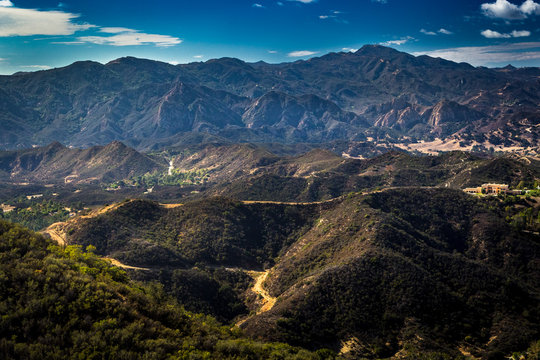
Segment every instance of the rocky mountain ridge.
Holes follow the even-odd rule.
[[[3,130],[0,136],[0,147],[5,149],[22,148],[58,141],[78,147],[106,144],[114,140],[131,141],[135,144],[151,140],[156,143],[181,134],[209,134],[233,141],[277,142],[288,143],[308,142],[323,143],[339,140],[405,143],[418,140],[455,139],[465,143],[473,141],[489,146],[501,144],[507,147],[533,148],[538,147],[540,88],[538,68],[512,69],[486,69],[423,56],[418,57],[380,46],[365,46],[355,53],[333,53],[303,61],[282,64],[246,63],[237,59],[225,58],[177,66],[144,59],[121,58],[104,65],[88,61],[75,63],[67,67],[33,73],[22,73],[0,77],[0,124]]]

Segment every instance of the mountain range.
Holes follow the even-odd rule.
[[[364,141],[406,144],[437,139],[453,141],[463,147],[475,145],[484,147],[533,149],[538,148],[540,88],[540,68],[508,68],[491,69],[422,56],[417,57],[381,46],[366,45],[354,53],[331,53],[318,58],[281,64],[247,63],[237,59],[225,58],[175,66],[162,62],[133,58],[120,58],[104,65],[91,61],[78,62],[63,68],[0,77],[0,147],[4,149],[25,148],[60,141],[69,146],[87,147],[119,140],[142,149],[157,143],[165,146],[181,143],[188,134],[210,136],[235,142],[327,143],[334,141]]]
[[[0,151],[0,185],[24,189],[19,184],[38,186],[54,186],[59,193],[65,187],[80,187],[87,184],[109,195],[96,197],[109,202],[110,191],[103,190],[114,182],[118,184],[119,196],[144,196],[154,200],[170,202],[179,195],[170,192],[175,190],[190,197],[227,196],[242,200],[317,201],[335,198],[350,192],[380,188],[418,186],[460,189],[488,182],[502,182],[514,187],[531,187],[540,176],[540,162],[538,158],[513,155],[500,156],[476,155],[464,152],[447,152],[437,156],[416,156],[403,151],[389,151],[368,159],[359,159],[340,156],[330,150],[305,148],[306,152],[294,156],[296,149],[273,145],[213,143],[209,144],[188,145],[145,154],[125,145],[118,140],[105,146],[96,146],[85,149],[68,148],[56,142],[43,147],[22,150]],[[204,174],[204,180],[173,185],[155,180],[149,182],[141,180],[151,175],[158,178],[175,177],[175,174]],[[143,194],[150,187],[155,186],[155,192]]]

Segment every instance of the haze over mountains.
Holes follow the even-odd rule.
[[[3,130],[0,136],[0,146],[5,149],[22,148],[58,141],[76,147],[103,145],[115,140],[127,141],[140,149],[156,142],[169,145],[184,141],[186,134],[197,133],[210,134],[234,141],[302,143],[321,143],[339,140],[353,141],[374,140],[405,143],[418,140],[453,139],[464,147],[472,145],[538,148],[540,89],[540,69],[507,67],[500,69],[479,68],[424,56],[417,57],[380,46],[365,46],[354,53],[334,53],[304,61],[280,64],[246,63],[237,59],[225,58],[177,66],[154,61],[132,58],[121,58],[104,65],[93,62],[78,62],[66,67],[33,73],[21,73],[0,77],[0,124]]]

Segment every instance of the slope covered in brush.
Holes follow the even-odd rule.
[[[3,315],[0,321],[0,350],[4,359],[85,358],[173,359],[206,358],[234,359],[247,357],[255,359],[280,358],[321,359],[333,356],[327,352],[313,353],[281,344],[263,344],[241,338],[237,332],[221,326],[212,318],[187,312],[168,298],[158,286],[143,286],[129,281],[125,272],[89,252],[83,252],[80,247],[59,248],[41,236],[17,226],[0,220],[0,305]]]
[[[96,218],[69,221],[65,229],[71,242],[96,246],[101,253],[120,258],[130,264],[138,264],[143,258],[147,267],[183,266],[185,272],[175,275],[186,283],[199,277],[204,266],[224,265],[245,270],[266,269],[270,273],[262,285],[277,302],[264,311],[248,316],[242,327],[253,337],[314,348],[329,347],[344,351],[350,358],[416,357],[421,353],[457,357],[464,351],[485,359],[499,359],[515,351],[525,350],[539,335],[539,278],[538,257],[540,253],[535,227],[522,227],[538,217],[537,203],[533,200],[479,199],[457,190],[420,188],[378,190],[366,195],[354,193],[333,201],[314,204],[245,203],[219,198],[203,200],[168,209],[146,201],[132,201]],[[246,279],[229,277],[227,286],[236,287],[233,305],[245,298]],[[207,306],[210,294],[206,293],[189,304]],[[182,302],[188,287],[174,293]],[[228,309],[227,317],[244,314],[246,310],[234,313]],[[143,252],[133,255],[140,244],[146,244]],[[164,248],[176,257],[166,258]],[[430,159],[439,163],[452,160]],[[213,304],[211,311],[220,311]]]
[[[67,223],[64,229],[69,243],[95,246],[98,253],[117,258],[130,264],[141,265],[169,265],[183,267],[193,265],[198,262],[213,265],[239,266],[247,268],[259,268],[272,263],[281,251],[293,241],[314,218],[318,212],[318,205],[297,207],[293,205],[265,204],[246,204],[225,198],[213,198],[191,202],[168,210],[153,201],[135,200],[124,203],[113,210],[92,218],[83,218]]]
[[[278,301],[272,310],[249,319],[244,325],[249,333],[267,338],[287,340],[293,344],[339,346],[346,342],[350,357],[378,358],[391,356],[401,351],[412,354],[416,351],[442,353],[458,357],[460,348],[486,359],[497,359],[516,350],[524,349],[539,336],[538,257],[540,251],[537,235],[517,231],[504,221],[503,205],[496,201],[481,201],[457,191],[445,190],[408,189],[385,191],[366,196],[352,196],[321,215],[315,226],[302,236],[285,252],[271,272],[266,285]]]
[[[123,179],[159,170],[165,170],[165,165],[117,141],[104,146],[96,146],[85,149],[71,149],[57,142],[41,147],[24,150],[0,152],[0,181],[5,182],[60,183],[70,183],[109,182]]]

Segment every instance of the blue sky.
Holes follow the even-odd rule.
[[[179,0],[172,1],[112,0],[75,1],[71,0],[54,1],[42,0],[0,0],[0,74],[10,74],[17,71],[31,71],[63,66],[79,60],[92,60],[104,63],[121,56],[134,56],[164,61],[177,64],[228,56],[252,62],[262,60],[273,63],[304,59],[334,51],[351,51],[367,44],[381,44],[417,55],[424,54],[486,66],[503,66],[510,63],[516,66],[540,66],[540,0],[486,0],[482,1],[460,0],[449,1],[391,0]]]

